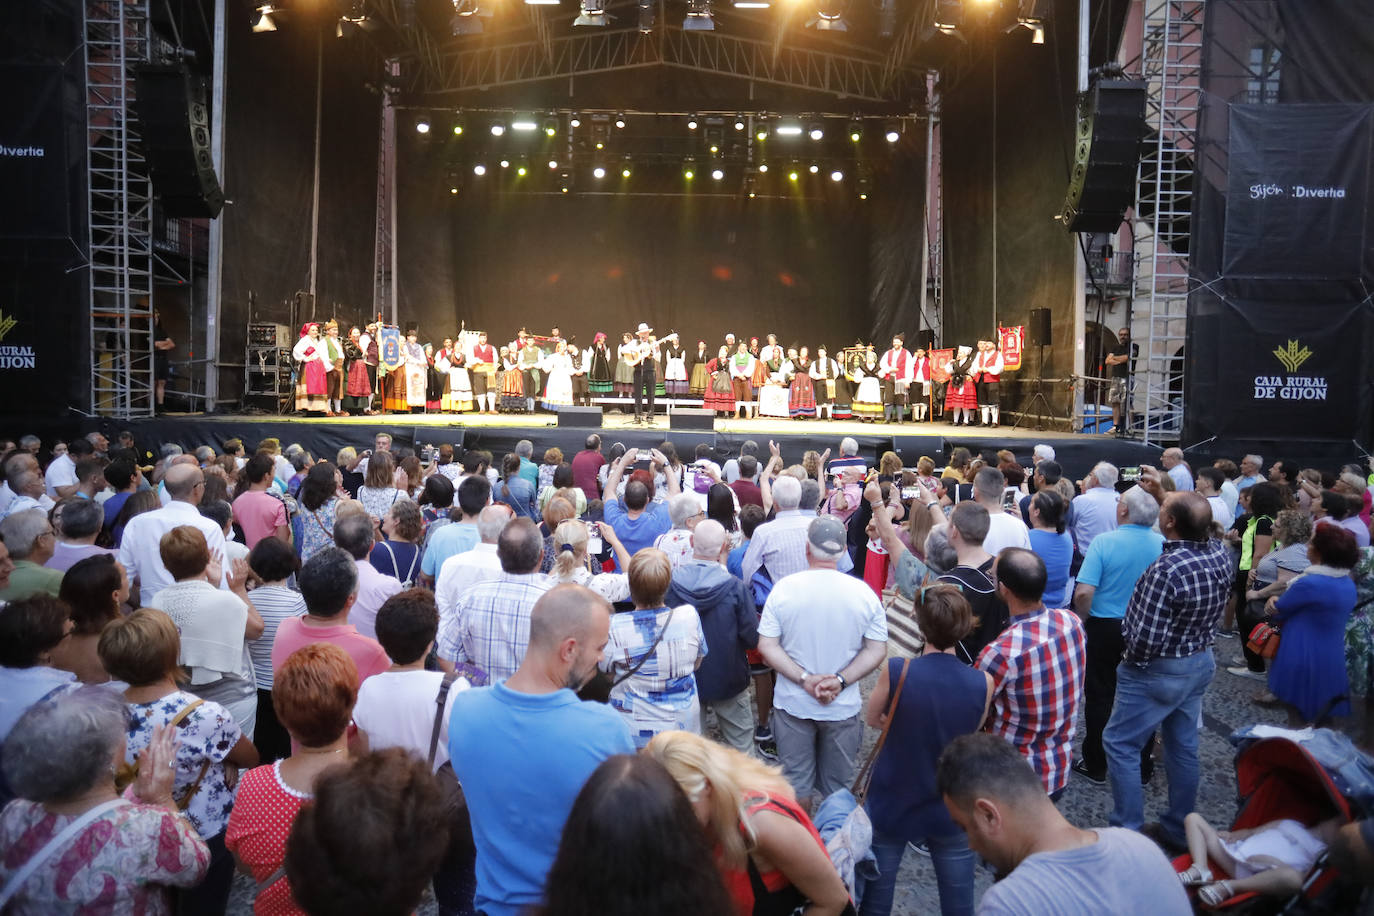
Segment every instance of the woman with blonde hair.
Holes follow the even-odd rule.
[[[669,609],[663,602],[672,578],[672,566],[667,554],[656,548],[643,548],[634,555],[627,567],[629,590],[634,609],[613,614],[601,665],[615,683],[610,692],[610,705],[626,717],[626,723],[638,748],[643,748],[656,733],[672,730],[700,731],[700,711],[694,673],[707,651],[698,612],[688,604]]]
[[[556,557],[551,575],[561,584],[571,583],[585,586],[613,603],[628,601],[631,595],[628,575],[624,573],[593,573],[587,552],[589,540],[588,525],[594,524],[599,535],[614,550],[617,568],[627,569],[631,561],[630,556],[610,525],[604,522],[584,523],[573,518],[558,524],[552,536]]]
[[[832,916],[852,911],[849,896],[810,817],[797,804],[794,791],[778,769],[701,736],[680,731],[661,732],[650,741],[645,753],[662,763],[690,800],[700,822],[714,842],[718,865],[738,915],[789,913],[805,905],[808,916]]]
[[[901,458],[894,452],[890,450],[885,452],[880,456],[879,471],[879,476],[899,480],[903,469]]]

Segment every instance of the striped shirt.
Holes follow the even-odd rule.
[[[460,598],[439,635],[438,656],[450,662],[470,664],[486,675],[486,684],[494,683],[512,675],[520,665],[528,648],[531,610],[540,597],[557,583],[543,574],[512,574],[504,572],[492,579],[478,583]]]
[[[1126,610],[1123,626],[1125,645],[1123,661],[1142,667],[1157,657],[1187,657],[1208,648],[1212,643],[1234,580],[1234,563],[1228,550],[1220,539],[1205,541],[1165,540],[1162,554],[1145,571],[1137,582]]]
[[[1010,741],[1034,767],[1050,795],[1067,785],[1071,760],[1071,746],[1083,690],[1085,663],[1085,638],[1081,622],[1071,611],[1041,608],[1027,615],[1012,618],[1006,629],[980,653],[976,666],[992,676],[994,686],[988,730]]]
[[[284,586],[267,585],[254,589],[249,596],[252,604],[264,621],[264,629],[260,637],[247,643],[258,689],[270,691],[273,687],[273,671],[271,657],[272,646],[279,626],[286,619],[303,616],[306,612],[304,600],[300,593]]]

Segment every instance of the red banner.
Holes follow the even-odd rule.
[[[929,354],[931,365],[931,375],[932,381],[944,383],[949,381],[949,374],[946,367],[953,357],[954,352],[953,348],[931,350]]]
[[[1003,358],[1005,371],[1017,370],[1021,367],[1024,341],[1025,326],[1016,326],[1014,327],[999,327],[1000,348]]]

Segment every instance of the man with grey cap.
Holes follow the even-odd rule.
[[[846,529],[838,519],[822,515],[809,522],[805,546],[808,568],[779,580],[767,598],[759,625],[759,651],[779,676],[774,699],[774,731],[784,773],[804,807],[850,782],[862,739],[860,681],[886,657],[887,626],[884,610],[874,593],[863,581],[839,572],[835,565],[846,549]]]

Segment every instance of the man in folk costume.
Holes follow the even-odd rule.
[[[780,383],[785,383],[782,372],[785,355],[783,348],[777,342],[776,334],[768,333],[766,337],[767,342],[760,352],[759,357],[763,362],[767,372],[772,379]]]
[[[812,362],[808,372],[812,380],[818,416],[823,412],[827,418],[834,419],[834,406],[838,399],[837,392],[838,381],[841,375],[838,362],[828,356],[826,348],[820,345],[817,349],[816,359]]]
[[[344,355],[346,362],[346,383],[344,403],[347,412],[371,415],[371,399],[373,390],[368,371],[361,333],[357,326],[350,329],[349,338],[343,342]]]
[[[994,341],[986,340],[979,343],[980,351],[975,362],[975,371],[977,399],[980,409],[981,421],[984,426],[999,427],[1000,411],[1000,376],[1004,369],[1004,361],[999,349]]]
[[[359,338],[358,345],[363,354],[364,369],[367,375],[369,391],[374,395],[380,392],[378,381],[378,369],[380,353],[380,347],[378,339],[378,326],[375,321],[368,324]]]
[[[747,403],[753,401],[753,386],[752,381],[755,371],[756,361],[744,341],[739,341],[734,355],[730,357],[729,369],[737,411],[748,411]]]
[[[931,389],[931,362],[926,350],[918,347],[913,354],[913,368],[911,380],[908,387],[908,397],[913,407],[913,418],[921,422],[927,419]]]
[[[497,401],[499,389],[496,383],[497,352],[494,346],[489,343],[485,332],[479,332],[476,340],[466,355],[471,385],[474,408],[477,412],[497,413]]]
[[[329,414],[338,415],[343,413],[342,401],[344,390],[344,379],[343,368],[344,356],[342,343],[339,337],[339,329],[337,320],[331,318],[324,326],[324,335],[323,342],[330,368],[326,376],[326,388]]]
[[[632,357],[637,360],[633,368],[634,423],[638,424],[644,421],[646,400],[648,422],[653,423],[655,397],[657,382],[656,361],[658,357],[658,346],[653,337],[653,328],[641,321],[636,328],[636,339],[633,343]]]
[[[406,341],[403,348],[406,403],[408,407],[424,409],[426,405],[426,398],[429,363],[423,348],[418,341],[418,327],[412,324],[406,330]]]
[[[526,329],[521,328],[517,336],[516,346],[518,351],[517,358],[522,376],[527,412],[534,412],[539,393],[543,391],[544,373],[540,366],[545,355]]]
[[[325,347],[320,338],[320,324],[310,321],[301,328],[301,336],[293,350],[292,356],[299,364],[296,391],[296,409],[301,411],[328,412],[327,388],[327,374],[330,368]]]
[[[975,359],[972,349],[966,345],[959,347],[949,362],[947,368],[950,378],[947,387],[945,401],[946,409],[953,412],[953,425],[971,425],[974,411],[977,407],[977,399],[975,382],[973,378]]]
[[[878,373],[882,386],[883,409],[885,422],[902,422],[904,418],[904,409],[907,402],[907,392],[913,369],[911,353],[904,348],[904,334],[899,333],[893,336],[891,348],[883,354],[880,360]]]

